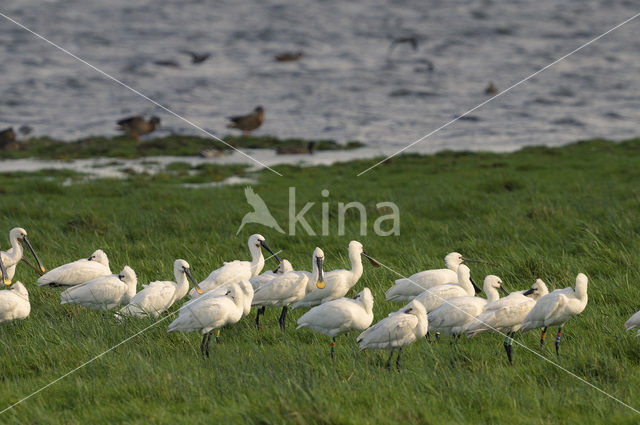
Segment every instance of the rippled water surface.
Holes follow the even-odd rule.
[[[638,1],[468,1],[289,1],[117,0],[103,1],[3,0],[0,11],[215,134],[226,135],[225,116],[249,111],[258,103],[266,108],[266,122],[256,133],[288,137],[360,140],[383,153],[402,147],[487,99],[484,89],[491,80],[502,90],[640,11]],[[419,144],[412,151],[430,152],[444,148],[509,150],[526,145],[546,144],[555,145],[591,137],[623,138],[638,135],[640,79],[640,17]],[[164,120],[161,132],[198,133],[195,129],[10,22],[0,16],[0,127],[29,124],[36,134],[72,139],[94,134],[115,135],[115,120],[130,114],[156,114]],[[278,52],[299,50],[306,54],[299,62],[279,63],[273,59]],[[393,37],[417,36],[418,51],[403,43],[390,52],[389,45]],[[194,66],[183,50],[212,53],[208,61]],[[157,66],[156,61],[176,61],[179,67]]]

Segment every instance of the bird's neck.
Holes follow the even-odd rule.
[[[356,282],[362,276],[363,272],[363,267],[361,255],[353,251],[350,251],[349,254],[351,265],[352,265],[351,272],[353,275],[353,281]]]
[[[11,267],[15,265],[22,259],[23,255],[23,248],[17,238],[11,238],[11,248],[7,251],[6,251],[2,257],[3,264],[7,268]]]
[[[484,291],[487,296],[487,302],[493,302],[499,299],[500,295],[497,289],[493,287],[486,287],[488,288],[484,288]]]
[[[252,256],[251,267],[252,277],[258,276],[264,267],[265,261],[261,249],[252,250]]]
[[[129,297],[129,299],[131,299],[135,296],[137,287],[137,281],[134,279],[133,279],[129,282],[128,283],[128,289],[127,294]]]
[[[588,298],[587,291],[587,284],[581,283],[576,283],[575,289],[574,290],[577,298],[582,301],[586,302]]]
[[[469,296],[473,296],[475,295],[475,291],[470,279],[467,275],[461,279],[460,280],[459,285],[466,291]]]
[[[189,283],[185,273],[179,270],[174,273],[176,280],[176,292],[175,299],[178,300],[184,297],[187,293],[189,289]]]

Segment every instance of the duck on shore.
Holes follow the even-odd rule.
[[[118,121],[118,129],[140,141],[140,136],[153,132],[160,124],[160,118],[153,116],[151,116],[148,122],[142,116],[133,116]]]
[[[261,126],[264,121],[264,110],[262,106],[257,106],[250,114],[246,115],[227,117],[230,121],[227,126],[229,128],[236,128],[242,130],[244,136],[251,136],[251,132]]]

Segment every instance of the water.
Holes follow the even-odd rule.
[[[594,0],[532,1],[368,1],[356,2],[308,0],[285,1],[119,0],[101,1],[3,0],[1,11],[218,136],[232,132],[225,128],[226,116],[250,111],[256,104],[266,107],[266,122],[255,134],[365,142],[372,152],[393,152],[487,99],[484,89],[491,80],[502,90],[640,11],[639,2]],[[640,17],[550,69],[409,150],[413,152],[431,152],[443,149],[512,150],[525,145],[558,145],[595,136],[619,139],[637,136],[640,83]],[[159,115],[163,121],[162,133],[198,134],[197,130],[0,17],[0,127],[29,124],[36,134],[69,140],[91,135],[114,135],[116,119],[132,114]],[[419,37],[419,51],[402,44],[389,54],[390,39],[410,35]],[[274,53],[301,50],[306,54],[300,62],[275,63]],[[184,49],[213,53],[210,59],[199,65],[192,64]],[[163,67],[152,63],[159,60],[176,60],[180,68]],[[428,60],[436,66],[433,72],[428,72]]]

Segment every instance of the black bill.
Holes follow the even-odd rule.
[[[26,235],[23,237],[23,241],[24,241],[34,257],[37,264],[41,272],[43,273],[46,271],[39,258],[35,251],[31,245],[27,236]]]
[[[266,243],[265,241],[260,241],[261,246],[265,248],[279,263],[282,262],[282,259],[272,250],[270,248]]]

